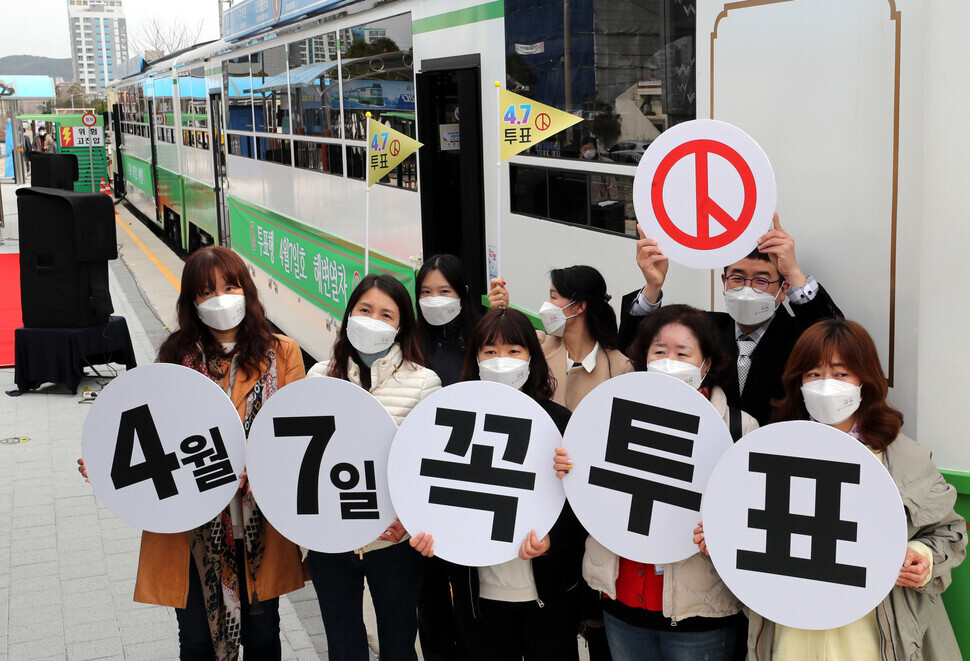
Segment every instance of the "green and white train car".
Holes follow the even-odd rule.
[[[970,514],[970,449],[962,439],[963,373],[970,371],[970,351],[959,334],[969,319],[959,297],[970,230],[962,219],[970,128],[958,115],[970,88],[958,64],[970,59],[970,43],[961,32],[970,21],[970,6],[956,0],[421,0],[242,0],[227,11],[223,39],[154,63],[112,84],[127,200],[188,250],[207,243],[228,244],[248,262],[272,320],[318,359],[328,356],[348,295],[363,272],[365,188],[365,111],[426,145],[370,191],[372,269],[392,273],[411,285],[422,258],[438,252],[454,252],[466,262],[474,295],[484,295],[492,255],[497,252],[515,304],[534,311],[547,296],[549,268],[588,262],[604,273],[616,304],[642,281],[634,262],[633,179],[641,153],[662,131],[684,120],[709,117],[735,123],[759,141],[775,167],[781,223],[797,240],[799,264],[824,284],[847,315],[864,323],[876,340],[891,387],[891,401],[906,414],[905,432],[927,446],[961,493],[960,510]],[[494,82],[584,119],[572,129],[498,166],[500,117]],[[665,300],[723,310],[718,273],[672,266],[665,287]],[[945,598],[955,622],[970,612],[970,578],[961,573]],[[580,140],[595,137],[600,155],[591,161],[579,157]],[[970,653],[970,634],[956,625],[965,650]]]

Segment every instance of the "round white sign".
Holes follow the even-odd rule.
[[[413,535],[425,531],[433,536],[435,554],[449,561],[468,566],[493,566],[518,557],[519,547],[533,529],[541,540],[559,517],[566,497],[552,467],[552,458],[563,437],[545,410],[529,396],[505,385],[477,381],[454,384],[429,396],[413,409],[400,428],[390,453],[388,480],[392,499],[402,524]]]
[[[97,120],[96,116],[92,113],[84,113],[81,119],[83,124],[88,127],[92,127],[96,124]]]
[[[634,372],[609,379],[588,393],[573,413],[563,443],[574,465],[563,481],[568,500],[578,519],[595,539],[621,557],[640,562],[659,564],[677,562],[698,552],[693,542],[693,530],[700,519],[701,497],[709,477],[720,456],[733,444],[725,421],[703,395],[678,379],[658,373]]]
[[[710,479],[702,507],[706,541],[717,572],[730,590],[744,603],[765,618],[790,627],[817,630],[835,628],[854,622],[874,609],[894,587],[905,557],[907,545],[907,524],[901,500],[891,476],[872,452],[856,439],[831,427],[806,420],[772,424],[749,433],[723,456]]]
[[[110,510],[132,526],[159,533],[184,532],[209,522],[226,507],[238,489],[239,477],[245,466],[245,435],[236,409],[221,388],[210,379],[189,368],[172,364],[143,365],[121,375],[104,388],[88,414],[82,433],[82,452],[90,481],[95,492]]]
[[[735,126],[715,120],[694,120],[679,124],[667,130],[651,143],[641,159],[634,179],[634,204],[638,223],[646,236],[654,238],[665,255],[679,264],[696,269],[717,269],[742,259],[757,247],[757,238],[770,229],[776,203],[776,185],[773,171],[765,153],[751,137]]]
[[[371,394],[359,386],[340,379],[321,377],[294,381],[278,391],[263,407],[251,426],[247,448],[247,471],[254,495],[264,516],[283,535],[295,543],[317,551],[332,553],[351,551],[374,541],[396,518],[387,487],[387,459],[397,428],[389,413]]]

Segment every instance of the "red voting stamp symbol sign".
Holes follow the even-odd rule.
[[[537,115],[534,123],[536,128],[541,131],[544,131],[549,129],[551,125],[551,116],[545,113],[541,113]]]
[[[395,139],[391,142],[390,147],[390,153],[392,156],[396,156],[400,154],[401,148],[400,141]]]
[[[651,202],[658,223],[671,238],[686,247],[699,250],[712,250],[726,246],[742,235],[752,221],[757,203],[757,188],[754,175],[744,158],[730,146],[714,140],[696,139],[685,143],[670,151],[657,167],[651,186]],[[664,186],[671,169],[678,163],[689,156],[694,156],[696,195],[696,235],[689,234],[673,223],[666,209],[663,197]],[[735,219],[709,196],[709,159],[711,155],[722,157],[737,171],[743,186],[744,201],[740,214]],[[712,232],[712,220],[724,230],[719,233]]]

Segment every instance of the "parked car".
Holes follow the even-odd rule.
[[[621,141],[609,148],[606,155],[614,161],[620,163],[639,163],[646,149],[651,143],[651,141],[628,141]]]

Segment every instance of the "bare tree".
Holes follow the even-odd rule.
[[[163,18],[158,15],[153,15],[147,22],[140,26],[132,40],[132,44],[136,52],[143,54],[149,51],[155,51],[161,55],[170,54],[189,47],[196,44],[204,26],[204,20],[194,25],[190,25],[180,18]]]

